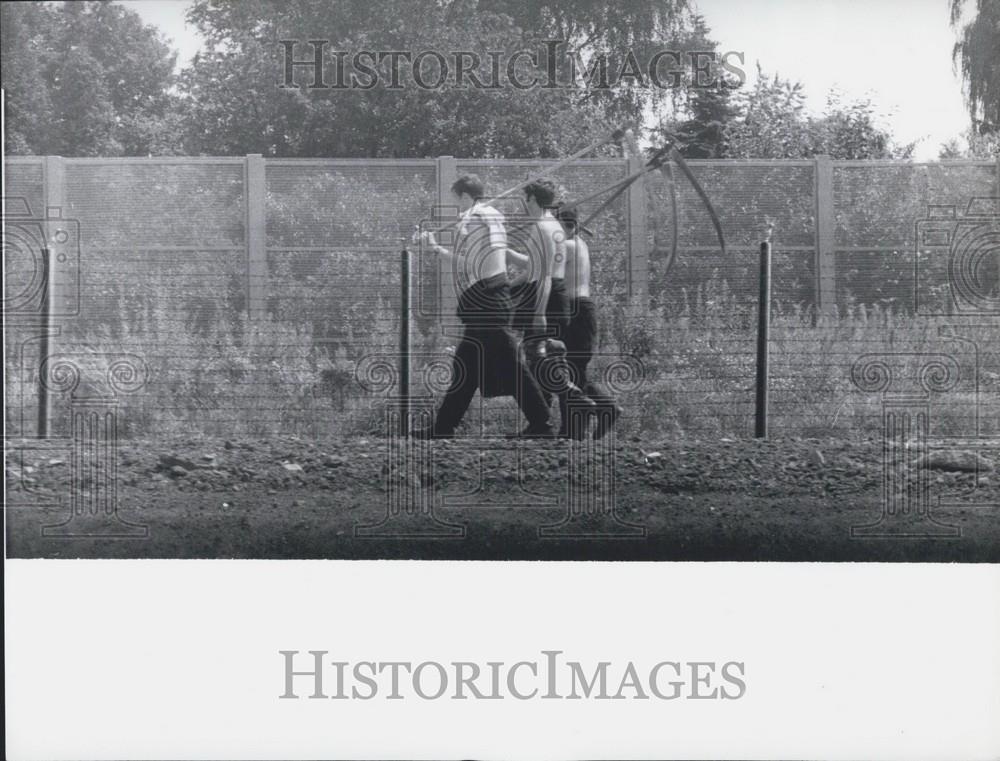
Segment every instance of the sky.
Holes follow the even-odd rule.
[[[940,144],[965,132],[969,123],[960,77],[952,69],[952,50],[958,33],[949,24],[949,0],[699,0],[698,5],[722,50],[744,51],[747,69],[755,71],[758,60],[765,72],[803,82],[811,110],[822,111],[830,88],[837,87],[849,99],[870,98],[886,124],[901,143],[919,140],[915,155],[919,159],[936,159]]]
[[[949,24],[949,0],[696,0],[722,51],[734,50],[745,54],[745,68],[751,82],[755,79],[757,61],[767,74],[777,74],[803,83],[809,109],[818,114],[823,110],[830,89],[836,87],[847,100],[871,99],[882,122],[901,144],[918,140],[915,156],[918,160],[936,159],[941,144],[964,133],[969,122],[961,91],[961,81],[953,69],[951,53],[957,33]],[[202,42],[183,17],[190,0],[118,0],[120,4],[137,11],[146,23],[157,26],[178,50],[178,66],[188,64]]]

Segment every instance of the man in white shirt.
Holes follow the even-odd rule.
[[[421,240],[449,264],[460,293],[457,313],[464,326],[463,335],[455,351],[451,382],[431,428],[413,430],[412,435],[421,438],[450,438],[467,410],[477,388],[484,397],[510,395],[515,397],[529,424],[519,435],[530,438],[548,438],[553,436],[548,407],[536,382],[519,358],[516,341],[510,327],[513,307],[510,296],[506,265],[507,239],[503,215],[492,206],[482,203],[484,185],[476,175],[461,175],[451,187],[462,214],[452,252],[438,244],[432,232],[422,232]]]

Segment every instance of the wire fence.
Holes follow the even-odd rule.
[[[52,392],[52,433],[66,436],[71,402],[88,394],[115,400],[123,436],[145,437],[169,429],[216,435],[374,435],[382,429],[384,399],[400,392],[388,370],[398,349],[400,310],[399,248],[419,222],[448,215],[449,187],[457,173],[476,172],[495,193],[544,168],[546,162],[530,160],[290,160],[251,158],[62,159],[55,157],[10,157],[5,160],[5,296],[8,435],[35,435],[39,380]],[[718,210],[728,245],[721,253],[706,209],[678,172],[676,232],[671,227],[671,192],[662,173],[650,173],[592,224],[593,291],[601,313],[601,347],[594,366],[627,408],[623,436],[689,435],[747,436],[752,434],[758,245],[767,226],[773,225],[771,364],[771,435],[864,435],[881,430],[880,405],[887,394],[926,395],[942,430],[988,435],[1000,434],[1000,303],[997,296],[1000,261],[1000,162],[958,161],[932,163],[833,161],[823,157],[801,161],[691,161],[692,168]],[[454,328],[454,288],[436,260],[417,251],[414,260],[414,394],[440,395]],[[623,159],[580,160],[554,176],[569,198],[583,197],[625,176],[631,169]],[[515,428],[519,414],[511,400],[488,400],[471,410],[469,431]],[[54,305],[48,329],[38,313],[46,287]],[[891,384],[866,383],[869,375],[889,366]],[[51,251],[52,271],[39,272],[41,248]],[[41,331],[50,330],[49,357],[39,356]],[[934,372],[958,375],[934,385]],[[514,228],[518,213],[505,209]]]

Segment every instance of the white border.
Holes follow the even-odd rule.
[[[6,563],[7,754],[14,759],[417,758],[659,758],[994,759],[1000,753],[1000,567],[984,565],[369,562],[325,561],[13,561]],[[747,694],[736,701],[435,701],[277,700],[283,686],[281,649],[326,649],[346,660],[520,660],[555,648],[580,661],[738,660],[745,662]]]

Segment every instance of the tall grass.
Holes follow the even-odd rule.
[[[119,395],[120,431],[123,436],[154,437],[164,434],[227,436],[291,434],[308,437],[375,435],[382,429],[385,397],[398,394],[398,385],[366,390],[356,378],[359,361],[373,355],[396,361],[399,320],[397,305],[381,298],[346,317],[336,338],[316,338],[313,320],[295,314],[294,303],[279,316],[250,321],[242,312],[208,324],[194,319],[181,320],[155,305],[114,328],[91,328],[72,339],[74,354],[89,357],[89,375],[99,380],[113,360],[125,353],[141,357],[148,369],[148,383],[134,393]],[[855,305],[834,317],[817,321],[809,308],[778,304],[773,311],[771,339],[771,432],[778,436],[825,437],[871,437],[881,430],[881,404],[886,395],[925,395],[931,407],[932,435],[1000,435],[1000,345],[995,323],[956,318],[915,317],[878,306]],[[637,374],[618,395],[627,411],[620,428],[625,437],[746,436],[752,432],[756,327],[756,308],[737,297],[720,278],[683,293],[678,307],[645,313],[630,304],[604,305],[601,312],[601,346],[593,364],[594,376],[620,386],[615,370],[623,356]],[[897,367],[894,385],[884,393],[860,390],[852,380],[852,366],[865,355],[879,355]],[[952,357],[961,374],[952,389],[928,394],[919,383],[920,365],[934,355]],[[427,325],[414,331],[414,377],[419,380],[429,357],[447,358],[448,338]],[[33,403],[38,370],[17,368],[8,348],[7,399],[21,398],[28,409]],[[53,415],[56,433],[67,433],[70,395],[56,396]],[[511,401],[487,401],[487,429],[496,428],[501,417],[513,413]],[[17,413],[8,403],[8,426]]]

